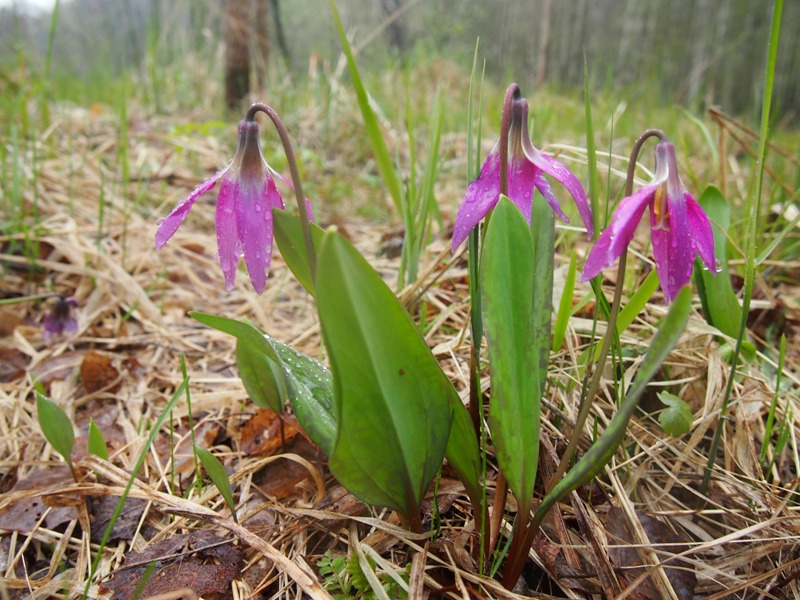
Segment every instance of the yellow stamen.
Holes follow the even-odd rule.
[[[655,229],[669,230],[669,216],[667,200],[667,195],[664,187],[662,186],[656,190],[653,206],[653,210],[656,220]]]

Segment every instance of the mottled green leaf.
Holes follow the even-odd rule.
[[[319,257],[316,286],[323,337],[329,355],[334,381],[334,394],[338,435],[329,464],[332,472],[352,493],[369,503],[391,507],[409,519],[417,519],[421,500],[442,462],[450,435],[453,387],[442,371],[412,319],[377,273],[339,233],[329,231],[324,238]]]
[[[665,433],[677,437],[685,434],[689,432],[692,424],[693,416],[688,404],[677,396],[668,392],[664,391],[657,394],[658,397],[665,406],[659,415],[659,421]]]

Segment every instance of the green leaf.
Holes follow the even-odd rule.
[[[275,361],[266,354],[260,351],[254,344],[237,339],[236,352],[236,360],[241,380],[249,396],[255,405],[261,408],[267,408],[279,413],[283,410],[283,403],[277,384],[277,378],[273,369],[280,368]]]
[[[291,271],[304,288],[314,297],[315,292],[306,253],[305,243],[299,216],[285,211],[277,210],[273,212],[274,238],[284,260]],[[325,232],[313,223],[309,223],[314,245],[317,251]]]
[[[75,444],[75,438],[72,424],[62,408],[41,393],[36,391],[38,421],[46,439],[64,459],[72,469],[71,455]]]
[[[330,371],[313,359],[289,346],[264,334],[278,355],[289,382],[289,400],[293,411],[300,425],[309,436],[329,457],[333,453],[337,430],[333,392],[333,380]]]
[[[572,254],[559,305],[553,336],[552,351],[557,352],[562,347],[572,310],[572,305],[577,266],[577,258],[576,254]]]
[[[638,404],[640,397],[648,384],[679,339],[685,327],[691,307],[691,286],[685,286],[675,298],[666,317],[662,322],[617,413],[598,439],[565,476],[545,497],[534,515],[534,524],[539,524],[552,506],[562,498],[597,475],[612,458],[623,438],[630,418]]]
[[[324,238],[319,257],[316,286],[323,337],[329,356],[334,379],[334,394],[338,435],[329,466],[336,478],[354,494],[366,502],[391,507],[413,523],[419,520],[419,504],[442,463],[451,429],[451,396],[456,394],[411,318],[377,273],[339,233],[329,231]]]
[[[238,523],[235,504],[228,475],[222,463],[208,450],[195,445],[194,449],[204,469],[226,502],[231,512],[234,521]]]
[[[316,444],[328,455],[332,454],[336,433],[336,424],[333,399],[332,380],[330,372],[317,362],[287,345],[266,335],[252,324],[205,313],[189,312],[190,316],[202,323],[231,335],[237,338],[237,358],[241,349],[247,347],[248,360],[257,365],[268,365],[260,368],[246,366],[242,378],[248,393],[257,402],[258,389],[265,390],[263,400],[268,403],[277,398],[277,408],[267,403],[267,407],[281,413],[284,402],[289,402],[301,426]],[[248,381],[255,389],[248,388]]]
[[[659,421],[665,433],[677,437],[684,435],[690,431],[693,415],[688,404],[677,396],[668,392],[664,391],[656,394],[666,408],[662,410],[659,416]]]
[[[727,256],[727,242],[726,233],[730,225],[731,213],[729,205],[718,188],[711,186],[707,186],[697,201],[710,218],[714,237],[714,253],[721,268],[716,275],[700,266],[700,259],[696,259],[695,280],[707,322],[726,335],[735,339],[738,335],[741,318],[741,307],[731,284]]]
[[[541,227],[537,250],[543,250],[534,257],[534,240],[528,224],[519,209],[507,198],[502,196],[492,214],[485,238],[482,259],[482,305],[491,369],[491,396],[489,414],[489,423],[498,463],[520,506],[520,512],[525,513],[531,502],[538,461],[541,397],[546,375],[549,347],[550,297],[546,290],[552,291],[553,248],[551,227],[553,215],[544,201],[533,205],[547,206],[549,217],[542,212],[537,217],[551,222]]]
[[[90,454],[93,454],[105,460],[109,459],[108,449],[102,433],[91,418],[88,433],[88,450]]]
[[[403,215],[402,200],[402,187],[385,141],[382,135],[377,118],[370,104],[370,100],[361,78],[351,47],[334,0],[329,1],[335,27],[343,49],[361,113],[364,120],[365,130],[373,151],[379,171],[399,215]]]

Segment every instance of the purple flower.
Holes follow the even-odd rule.
[[[610,224],[600,237],[588,255],[580,281],[588,281],[614,262],[626,250],[633,237],[646,208],[650,207],[650,225],[656,269],[667,304],[672,301],[680,289],[690,281],[695,258],[698,254],[709,270],[716,273],[713,232],[708,218],[699,205],[687,191],[678,174],[674,144],[664,140],[655,147],[656,174],[654,182],[622,200],[613,216]]]
[[[261,154],[258,138],[258,125],[253,119],[245,119],[239,123],[239,143],[235,156],[229,165],[204,182],[178,204],[172,212],[159,224],[156,236],[156,248],[160,249],[174,235],[195,202],[202,194],[212,189],[221,180],[216,209],[216,232],[218,248],[218,257],[225,279],[226,289],[231,290],[234,285],[239,257],[243,254],[251,281],[258,294],[263,293],[271,260],[273,237],[273,222],[272,209],[284,209],[283,200],[276,187],[273,175],[291,186],[286,179],[271,169]]]
[[[592,213],[587,201],[585,192],[579,180],[567,167],[552,157],[541,152],[533,146],[528,134],[528,105],[526,99],[516,93],[512,102],[509,130],[508,196],[518,206],[529,223],[531,218],[533,189],[537,189],[548,202],[557,216],[569,223],[545,176],[551,176],[565,187],[574,200],[589,236],[593,236]],[[478,178],[469,185],[464,199],[457,214],[452,241],[453,252],[466,239],[469,233],[499,201],[500,189],[500,159],[498,142],[488,155]]]
[[[73,297],[69,297],[59,296],[58,300],[54,303],[49,313],[44,317],[43,321],[44,337],[45,341],[49,341],[55,337],[59,337],[65,334],[71,334],[77,331],[77,321],[71,311],[78,306],[78,301]]]

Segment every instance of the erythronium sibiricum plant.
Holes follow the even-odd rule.
[[[478,178],[469,185],[455,221],[452,245],[453,251],[466,239],[470,231],[497,205],[501,192],[501,177],[504,154],[501,150],[503,145],[507,145],[507,195],[519,208],[530,223],[534,187],[543,195],[557,216],[569,224],[569,219],[563,211],[545,175],[549,175],[563,185],[571,195],[576,204],[589,236],[593,237],[592,215],[583,186],[571,170],[557,160],[534,147],[528,133],[528,103],[521,94],[518,84],[510,84],[505,96],[510,99],[510,110],[504,110],[500,139],[487,156]]]
[[[197,199],[220,183],[216,212],[216,232],[218,247],[218,258],[224,275],[226,289],[231,290],[234,285],[239,257],[243,254],[251,281],[257,293],[261,294],[265,287],[271,259],[273,240],[273,209],[284,209],[284,203],[274,181],[275,176],[291,187],[291,183],[268,165],[261,152],[258,139],[259,127],[255,119],[256,112],[263,111],[272,118],[271,109],[264,105],[254,104],[239,124],[239,141],[235,156],[229,165],[201,184],[188,196],[181,201],[159,225],[156,235],[156,245],[158,249],[164,246],[179,228]],[[306,199],[307,214],[311,216],[311,207]]]
[[[710,271],[716,273],[713,232],[708,218],[702,209],[685,187],[679,176],[674,145],[659,132],[661,139],[655,149],[656,172],[654,181],[621,201],[613,216],[610,224],[600,237],[588,255],[581,277],[581,281],[588,281],[615,262],[626,250],[646,209],[649,208],[651,232],[656,269],[666,301],[670,303],[680,289],[690,281],[696,255],[700,257]]]

